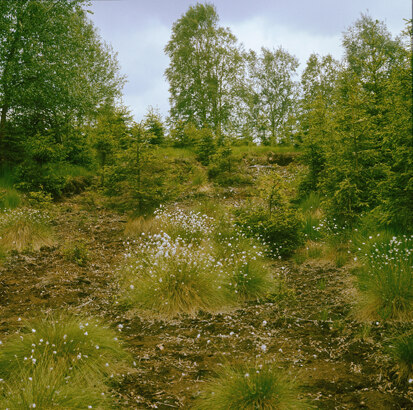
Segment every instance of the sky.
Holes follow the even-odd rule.
[[[412,18],[412,0],[214,0],[210,0],[215,6],[220,19],[219,24],[229,28],[246,50],[251,49],[259,52],[261,47],[274,48],[282,47],[299,59],[300,65],[299,72],[303,69],[310,54],[315,52],[321,55],[331,54],[340,60],[343,54],[341,45],[342,35],[363,13],[368,13],[374,18],[385,22],[387,27],[394,36],[398,35],[405,27],[404,19]],[[157,108],[164,118],[168,115],[169,105],[168,83],[163,75],[169,64],[169,59],[164,53],[164,48],[170,38],[173,23],[183,15],[191,5],[195,5],[198,1],[182,0],[94,0],[89,9],[93,12],[90,16],[103,39],[112,46],[117,55],[122,74],[126,75],[127,81],[123,91],[124,95],[123,102],[130,110],[137,122],[141,121],[149,107]]]

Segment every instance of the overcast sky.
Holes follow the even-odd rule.
[[[298,58],[302,69],[311,53],[315,52],[323,55],[330,53],[339,60],[342,56],[341,40],[343,32],[364,13],[368,12],[373,18],[384,21],[393,35],[398,35],[405,26],[403,19],[411,18],[411,0],[216,0],[208,2],[215,4],[220,20],[220,25],[229,27],[246,49],[252,49],[259,51],[261,47],[274,48],[281,46]],[[124,89],[124,104],[129,107],[136,121],[140,121],[150,106],[158,108],[164,117],[168,114],[169,106],[168,84],[165,79],[164,72],[170,61],[162,51],[170,38],[172,24],[185,13],[190,5],[194,5],[198,1],[182,0],[92,0],[92,19],[98,28],[103,39],[113,46],[118,55],[122,73],[126,75],[128,81]]]

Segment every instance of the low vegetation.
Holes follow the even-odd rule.
[[[206,383],[200,395],[197,400],[194,408],[200,410],[215,409],[219,410],[230,409],[270,409],[306,409],[310,407],[303,401],[299,400],[300,393],[295,378],[291,375],[273,365],[264,365],[250,366],[246,365],[234,366],[230,366],[226,365],[217,371],[217,376]]]
[[[399,381],[399,382],[411,384],[413,383],[413,333],[409,333],[403,334],[397,338],[393,339],[390,351],[391,356],[395,364],[395,372]]]
[[[413,237],[403,236],[392,236],[390,240],[386,233],[371,236],[357,248],[357,254],[362,263],[362,267],[358,270],[357,274],[360,297],[359,313],[362,317],[370,319],[378,319],[411,320],[413,312],[413,278],[412,274],[413,258]]]
[[[89,406],[100,408],[110,406],[111,402],[107,379],[128,369],[129,356],[119,343],[117,333],[93,319],[63,313],[48,315],[28,322],[19,333],[9,337],[1,343],[0,350],[0,405],[5,408],[43,408],[60,407],[73,408]]]
[[[0,213],[0,246],[7,251],[15,250],[20,252],[26,250],[38,250],[45,246],[51,246],[55,244],[55,240],[53,235],[52,220],[48,213],[43,211],[29,208],[17,208],[13,210],[5,210]]]

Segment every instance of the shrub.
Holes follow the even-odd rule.
[[[4,379],[3,387],[0,391],[0,404],[14,408],[50,408],[56,406],[62,408],[75,408],[87,405],[98,407],[107,401],[106,394],[108,390],[104,383],[105,377],[127,369],[128,354],[124,351],[117,340],[116,333],[92,319],[75,317],[71,314],[63,314],[50,315],[28,322],[19,334],[11,335],[0,347],[0,378]]]
[[[413,312],[413,278],[411,271],[413,264],[413,236],[393,236],[389,241],[386,235],[370,236],[357,250],[357,254],[363,264],[362,268],[357,272],[360,295],[360,303],[359,308],[361,317],[366,318],[380,317],[384,319],[390,319],[403,320],[412,318]]]
[[[86,245],[82,242],[77,242],[65,249],[63,253],[66,259],[78,265],[83,267],[87,265],[89,258],[89,256],[88,251]]]
[[[302,226],[302,222],[297,212],[292,207],[282,207],[270,213],[262,207],[258,206],[254,208],[248,207],[236,211],[236,223],[247,236],[258,238],[260,242],[268,247],[271,255],[274,257],[288,257],[303,243]]]
[[[0,214],[0,246],[7,250],[13,250],[22,251],[27,249],[32,250],[38,250],[44,246],[52,246],[55,242],[53,236],[50,216],[45,212],[28,208],[20,208],[13,210],[7,210]]]
[[[204,410],[215,409],[213,410],[244,409],[303,409],[308,408],[303,401],[299,401],[299,392],[296,386],[295,380],[274,367],[267,365],[255,367],[251,366],[236,366],[238,367],[225,366],[219,371],[216,378],[209,381],[196,401],[194,408],[198,410]]]
[[[409,383],[413,382],[413,333],[408,333],[400,336],[394,340],[390,349],[390,353],[392,357],[396,364],[395,369],[399,382],[409,381]]]
[[[28,192],[26,195],[26,203],[30,206],[37,208],[47,208],[51,205],[52,201],[52,197],[50,193],[46,193],[42,191],[38,191],[36,192]]]

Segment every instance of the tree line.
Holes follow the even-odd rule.
[[[27,191],[46,190],[57,196],[62,192],[64,181],[56,170],[63,163],[95,169],[99,173],[101,185],[116,191],[115,186],[124,186],[136,193],[142,210],[145,194],[145,178],[152,178],[151,189],[160,198],[165,196],[155,186],[162,186],[159,176],[169,172],[156,155],[156,147],[164,145],[193,149],[204,167],[218,157],[222,163],[231,155],[230,146],[236,144],[293,145],[303,151],[308,172],[299,188],[303,196],[316,189],[323,195],[326,210],[333,216],[350,222],[365,214],[373,214],[384,224],[400,224],[412,228],[413,181],[412,176],[412,55],[410,46],[411,22],[406,25],[406,30],[394,38],[383,23],[363,14],[342,36],[344,55],[340,62],[331,56],[310,55],[300,78],[297,73],[298,59],[281,47],[273,49],[263,48],[259,53],[244,49],[229,28],[221,27],[216,9],[212,4],[200,3],[190,7],[173,25],[170,39],[164,49],[171,62],[165,72],[170,92],[170,115],[164,122],[158,112],[150,108],[141,123],[136,123],[121,102],[123,80],[114,51],[100,37],[88,16],[86,0],[10,0],[0,2],[0,164],[15,167],[19,188]],[[145,176],[149,163],[159,171]]]

